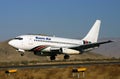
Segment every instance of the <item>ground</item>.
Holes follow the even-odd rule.
[[[5,70],[0,70],[0,79],[78,79],[78,73],[75,73],[73,78],[73,74],[72,71],[73,67],[67,67],[65,68],[42,68],[26,69],[18,69],[16,73],[12,73],[8,74],[5,73]],[[80,74],[79,78],[80,77],[79,79],[116,79],[120,79],[120,63],[119,65],[115,64],[117,65],[95,65],[83,66],[87,68],[86,72],[85,73],[85,77],[83,78],[82,76],[82,72],[79,73]]]

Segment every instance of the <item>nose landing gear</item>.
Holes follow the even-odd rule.
[[[24,56],[26,54],[22,53],[21,52],[21,56]]]

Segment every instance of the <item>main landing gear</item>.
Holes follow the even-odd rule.
[[[50,56],[50,60],[55,60],[57,58],[54,56]]]
[[[55,60],[57,55],[51,55],[50,58],[50,60]],[[70,58],[70,56],[66,54],[65,53],[64,58],[65,60]]]
[[[50,56],[50,60],[55,60],[57,55],[58,54],[54,54]]]
[[[64,57],[64,59],[69,59],[71,57],[69,55],[65,54]]]

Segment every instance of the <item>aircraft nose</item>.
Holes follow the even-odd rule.
[[[9,45],[14,46],[14,44],[13,40],[12,40],[8,42]]]

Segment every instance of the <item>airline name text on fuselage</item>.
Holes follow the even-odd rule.
[[[42,37],[38,36],[40,37],[37,36],[36,35],[35,40],[46,40],[50,41],[52,39],[48,37]]]

